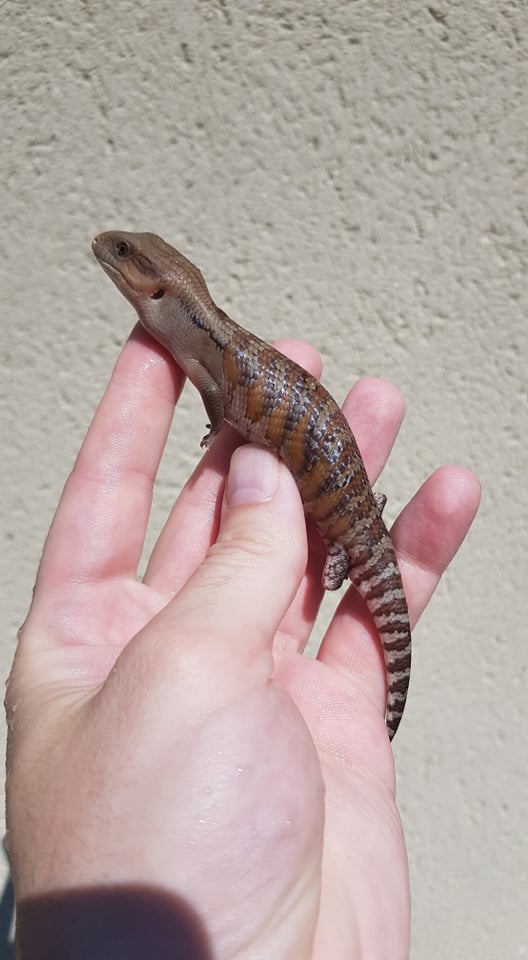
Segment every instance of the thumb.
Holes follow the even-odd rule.
[[[272,646],[275,633],[296,592],[306,566],[306,527],[300,498],[291,472],[269,451],[252,443],[235,449],[227,479],[219,535],[200,566],[177,595],[127,647],[121,656],[126,660],[131,656],[143,673],[147,664],[151,682],[159,689],[166,683],[172,691],[170,698],[174,706],[175,685],[184,690],[186,703],[191,698],[198,712],[209,711],[260,683],[267,683],[273,671]]]

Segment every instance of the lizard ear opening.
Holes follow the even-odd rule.
[[[156,300],[157,300],[161,299],[164,295],[165,291],[163,289],[159,289],[152,293],[151,295],[151,299]]]

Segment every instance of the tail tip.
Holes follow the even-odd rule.
[[[399,727],[403,714],[402,710],[387,709],[385,720],[385,722],[389,738],[389,741],[392,741]]]

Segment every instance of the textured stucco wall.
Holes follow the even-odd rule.
[[[527,958],[527,717],[526,589],[526,335],[528,255],[528,6],[513,0],[304,2],[124,0],[4,2],[0,40],[2,376],[2,670],[7,673],[17,629],[28,603],[40,551],[62,484],[133,316],[90,256],[93,233],[112,226],[155,230],[199,262],[219,303],[266,338],[295,333],[313,342],[325,355],[325,383],[341,398],[351,379],[366,374],[393,378],[408,402],[408,416],[384,479],[389,520],[437,463],[459,460],[474,469],[484,485],[483,504],[477,523],[416,632],[412,691],[404,725],[395,744],[401,809],[407,833],[413,891],[413,958]],[[153,517],[154,533],[198,454],[204,418],[197,397],[187,390],[175,426],[186,435],[188,455],[178,460],[169,442]]]

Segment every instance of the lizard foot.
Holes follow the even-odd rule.
[[[325,590],[334,590],[339,589],[347,576],[350,563],[349,557],[345,548],[341,544],[333,543],[328,546],[326,558],[322,576],[322,584]]]

